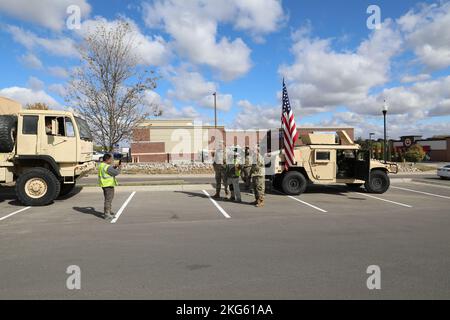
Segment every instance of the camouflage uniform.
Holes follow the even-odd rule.
[[[234,159],[234,164],[227,164],[226,167],[226,184],[230,186],[231,194],[231,198],[229,199],[239,202],[241,202],[241,196],[239,182],[241,171],[238,159]]]
[[[252,182],[256,201],[253,203],[258,207],[264,206],[265,181],[265,166],[264,159],[258,152],[254,157],[253,163],[251,169]]]
[[[252,183],[251,176],[251,167],[252,167],[250,163],[250,155],[247,149],[246,151],[244,164],[242,168],[242,180],[244,181],[246,190],[250,190],[251,188],[251,181]]]
[[[225,195],[229,195],[228,187],[225,176],[226,166],[225,164],[226,154],[225,150],[217,149],[215,155],[215,159],[213,165],[214,171],[215,171],[216,193],[213,197],[218,198],[220,197],[221,186],[223,182],[224,185]]]

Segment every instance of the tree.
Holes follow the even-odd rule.
[[[49,106],[46,103],[38,102],[37,103],[29,104],[26,105],[26,109],[31,110],[49,110]]]
[[[418,144],[414,144],[407,150],[404,156],[405,160],[411,162],[419,162],[423,160],[426,154],[422,146]]]
[[[72,72],[66,101],[86,119],[94,133],[97,143],[101,144],[105,150],[112,151],[116,144],[129,137],[134,127],[140,122],[149,116],[148,107],[153,108],[153,115],[158,116],[162,114],[156,105],[149,106],[145,104],[144,96],[146,91],[155,89],[157,79],[152,71],[140,66],[138,56],[133,53],[133,48],[137,45],[133,28],[128,22],[121,20],[112,25],[100,21],[94,30],[88,30],[81,44],[78,48],[81,59],[81,65]]]

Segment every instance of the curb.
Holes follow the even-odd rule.
[[[209,190],[216,190],[211,184],[185,184],[183,185],[162,185],[140,186],[120,186],[116,187],[116,191],[151,191],[155,192],[162,191],[186,191]],[[83,187],[81,192],[86,193],[95,193],[99,192],[100,187]]]

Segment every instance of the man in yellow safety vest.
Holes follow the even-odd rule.
[[[118,167],[113,165],[113,158],[111,154],[105,154],[103,157],[103,162],[99,163],[98,172],[99,186],[103,189],[104,199],[104,219],[111,220],[115,217],[111,213],[112,202],[114,197],[114,188],[118,185],[116,177],[120,172],[121,163]]]

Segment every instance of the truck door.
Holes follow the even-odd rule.
[[[37,154],[38,136],[39,116],[35,115],[24,115],[19,123],[18,127],[17,142],[17,154],[22,155],[33,155]]]
[[[368,150],[358,150],[357,155],[355,163],[355,178],[361,180],[368,181],[370,174],[370,151]]]
[[[69,117],[59,116],[61,117],[45,117],[45,123],[48,124],[53,122],[56,126],[56,132],[43,131],[45,135],[41,141],[41,153],[53,157],[56,162],[61,163],[76,162],[77,150],[77,140],[75,134],[74,125]]]
[[[324,150],[316,149],[311,155],[310,164],[311,168],[311,172],[314,178],[318,180],[322,180],[330,182],[334,181],[336,176],[336,150]]]

